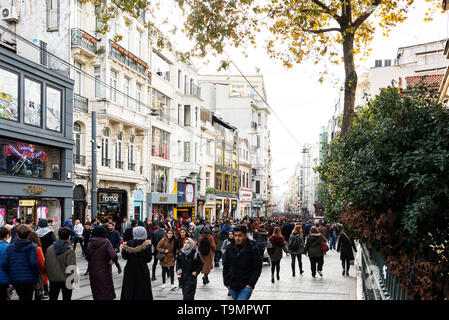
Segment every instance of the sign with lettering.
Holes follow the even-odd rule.
[[[99,197],[98,202],[101,203],[119,203],[121,202],[120,195],[121,194],[115,193],[99,193]]]
[[[47,191],[47,189],[41,186],[29,185],[28,187],[24,189],[24,190],[30,194],[34,194],[33,195],[37,194],[41,194],[43,192]]]

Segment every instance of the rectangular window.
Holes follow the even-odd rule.
[[[141,100],[142,102],[141,98],[142,86],[140,84],[136,84],[136,92],[137,108],[136,107],[137,111],[137,112],[141,112]]]
[[[101,81],[100,67],[94,67],[95,86],[95,98],[100,98],[101,96],[101,85],[100,81]]]
[[[178,105],[178,124],[181,124],[181,113],[182,105]]]
[[[169,158],[169,152],[170,134],[167,132],[158,128],[154,127],[152,129],[152,155],[153,157],[157,157],[168,160]]]
[[[195,148],[194,153],[195,159],[195,163],[198,163],[197,153],[198,145],[199,144],[195,143]]]
[[[231,192],[231,176],[229,174],[225,174],[224,177],[224,191],[227,192]]]
[[[190,110],[190,106],[189,105],[185,105],[184,108],[184,126],[190,126],[191,124]]]
[[[260,182],[258,179],[256,182],[256,192],[255,190],[256,194],[260,194]]]
[[[221,143],[218,143],[217,142],[215,152],[216,150],[215,159],[215,163],[218,165],[223,165],[222,151],[222,147]]]
[[[111,70],[110,83],[111,89],[110,98],[113,102],[117,102],[117,90],[116,92],[117,86],[117,74],[116,72]]]
[[[158,166],[156,165],[152,165],[151,184],[151,192],[165,193],[169,192],[168,188],[169,168]]]
[[[143,56],[143,33],[139,31],[138,32],[138,55],[141,59]]]
[[[33,143],[31,144],[23,141],[0,138],[0,161],[0,175],[18,176],[22,177],[61,180],[61,150],[59,149]]]
[[[62,95],[62,91],[47,86],[46,91],[46,98],[47,102],[46,109],[46,128],[55,131],[61,131],[61,117]]]
[[[48,60],[47,47],[47,43],[43,41],[40,40],[39,43],[40,51],[40,64],[47,66]]]
[[[209,188],[210,186],[210,173],[208,172],[206,172],[206,188]]]
[[[1,78],[0,76],[0,118],[18,121],[18,97],[19,89],[18,91],[19,82],[19,78],[18,74],[13,73],[6,70],[0,67]]]
[[[75,70],[75,86],[74,90],[76,94],[81,95],[82,95],[82,73],[81,74],[82,69],[82,65],[79,63],[75,61],[74,64],[76,69]]]
[[[52,31],[58,31],[59,29],[59,0],[47,0],[47,31],[51,32]]]
[[[249,188],[249,176],[247,172],[246,175],[246,188]]]
[[[75,28],[82,29],[82,7],[83,5],[81,0],[75,0],[75,25],[74,23]]]
[[[129,99],[130,91],[130,81],[129,79],[125,77],[124,80],[124,92],[126,96],[124,97],[125,101],[125,105],[128,109],[130,105],[130,97]]]
[[[25,79],[25,93],[24,116],[24,123],[35,126],[40,127],[42,126],[42,83],[28,79]]]
[[[184,162],[190,162],[190,142],[186,141],[185,143],[184,141]]]
[[[220,172],[216,172],[215,186],[215,190],[218,191],[222,191],[222,174]]]
[[[238,177],[234,175],[233,178],[232,191],[233,193],[237,193],[238,191]]]
[[[178,88],[181,89],[181,70],[178,70],[178,75],[177,79],[178,83]]]

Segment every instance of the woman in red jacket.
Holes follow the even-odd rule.
[[[39,236],[38,235],[34,230],[27,239],[31,241],[36,245],[37,253],[38,265],[40,273],[40,278],[38,283],[36,284],[35,289],[35,300],[37,300],[48,299],[48,295],[44,294],[43,290],[43,286],[49,285],[48,284],[48,279],[46,275],[44,270],[45,262],[44,254],[42,248],[42,247]]]

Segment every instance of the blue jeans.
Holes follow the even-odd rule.
[[[229,289],[231,295],[233,300],[249,300],[249,299],[251,296],[253,289],[251,289],[246,287],[239,291],[235,291],[231,289]]]
[[[336,249],[336,238],[338,237],[334,236],[330,236],[329,239],[330,245],[330,249]]]

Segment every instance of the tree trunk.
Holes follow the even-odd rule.
[[[345,78],[344,103],[343,119],[342,124],[341,133],[342,135],[346,134],[349,130],[353,120],[355,99],[357,83],[357,75],[354,64],[353,48],[354,34],[349,34],[344,37],[343,42],[343,54],[344,58]]]

